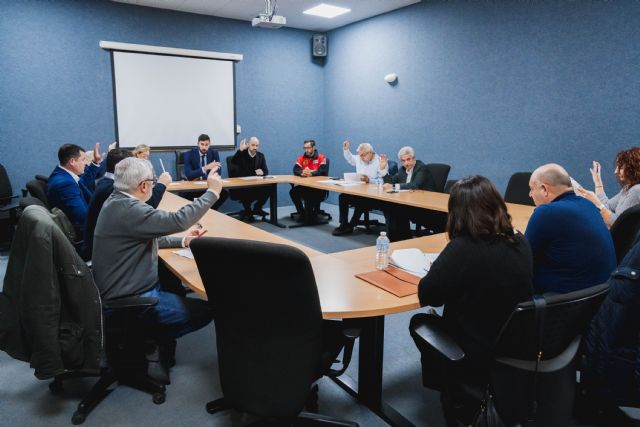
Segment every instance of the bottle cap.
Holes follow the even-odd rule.
[[[386,236],[387,233],[383,231],[384,232],[380,232],[380,236]]]

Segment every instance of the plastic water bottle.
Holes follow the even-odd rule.
[[[381,232],[379,237],[377,238],[376,243],[375,268],[379,270],[384,269],[388,267],[390,254],[389,255],[390,247],[390,242],[385,232]]]

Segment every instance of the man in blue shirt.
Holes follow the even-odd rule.
[[[222,167],[218,152],[210,146],[210,137],[206,134],[201,134],[198,138],[196,147],[184,153],[184,174],[188,180],[206,180],[208,175],[211,170],[217,171],[218,175],[222,176]],[[228,197],[228,193],[225,189],[221,191],[219,200],[215,203],[212,209],[217,210],[224,202]]]
[[[566,293],[606,282],[616,266],[615,250],[610,233],[596,207],[588,200],[576,195],[573,190],[569,176],[565,169],[556,164],[545,164],[534,171],[529,182],[531,196],[537,206],[530,219],[525,234],[531,246],[534,259],[534,286],[538,292]]]

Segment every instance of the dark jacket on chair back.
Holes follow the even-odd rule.
[[[98,372],[102,345],[102,318],[100,297],[89,269],[55,221],[52,214],[40,206],[28,206],[21,217],[12,245],[5,277],[3,291],[0,295],[0,348],[14,358],[29,362],[35,370],[35,376],[40,379],[47,379],[68,371]]]

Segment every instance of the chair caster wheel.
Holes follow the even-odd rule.
[[[209,414],[213,414],[217,412],[217,406],[212,403],[214,402],[208,402],[206,405],[206,410]]]
[[[86,414],[81,413],[77,411],[73,413],[72,420],[71,420],[73,425],[77,425],[81,424],[85,421],[86,417]]]
[[[166,399],[166,394],[164,393],[159,393],[161,392],[157,393],[154,393],[152,397],[153,403],[157,404],[158,405],[164,403]]]
[[[57,395],[62,393],[63,391],[63,386],[61,382],[54,381],[49,384],[49,387],[50,391],[53,395]]]

